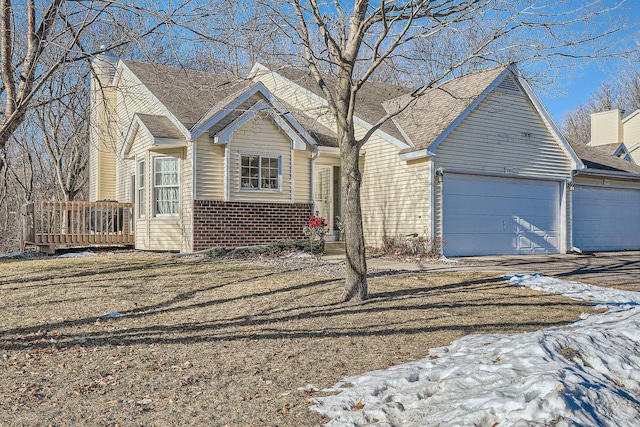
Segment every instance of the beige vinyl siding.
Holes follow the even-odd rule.
[[[322,152],[322,149],[320,149],[320,155],[315,159],[314,164],[317,166],[322,165],[335,166],[339,167],[341,165],[341,161],[339,155],[329,155]]]
[[[367,245],[380,246],[384,235],[394,236],[415,233],[432,236],[430,199],[431,165],[428,159],[408,164],[399,159],[399,149],[375,134],[363,147],[366,154],[361,162],[363,178],[361,195],[365,240]],[[335,121],[327,108],[314,97],[297,90],[270,74],[264,74],[256,77],[271,91],[286,102],[331,129],[336,129]],[[340,159],[321,155],[315,161],[317,166],[324,164],[340,166]],[[356,124],[356,137],[362,137],[366,131]]]
[[[115,89],[106,87],[99,89],[94,77],[91,83],[91,103],[92,107],[90,115],[90,154],[89,167],[90,181],[89,197],[90,201],[115,198],[115,140],[114,123]]]
[[[148,250],[147,228],[147,224],[145,220],[137,219],[135,223],[135,249],[142,250]]]
[[[525,96],[498,91],[494,91],[456,127],[436,149],[435,163],[437,167],[496,174],[513,174],[538,177],[569,178],[571,173],[571,165],[568,156],[551,134],[541,118]]]
[[[181,251],[183,242],[182,219],[182,214],[174,216],[155,216],[153,179],[154,173],[154,157],[174,156],[179,158],[179,164],[181,181],[179,189],[181,196],[181,212],[182,212],[185,197],[184,192],[184,176],[185,163],[183,150],[168,150],[161,153],[154,152],[150,152],[148,165],[148,184],[147,197],[149,209],[147,209],[148,237],[148,249],[153,250]],[[189,173],[191,168],[188,165]]]
[[[117,121],[116,134],[116,152],[120,154],[127,134],[131,126],[134,114],[137,113],[161,115],[163,112],[160,107],[151,97],[148,93],[126,70],[122,70],[116,90],[116,95],[115,108]],[[140,147],[130,149],[129,155],[129,159],[116,159],[116,173],[117,178],[116,187],[116,200],[123,198],[128,190],[130,177],[135,170],[135,162],[131,159],[144,148]],[[145,148],[152,144],[148,137],[144,142]],[[138,134],[145,132],[139,131]],[[133,143],[137,145],[138,141]]]
[[[398,154],[399,148],[374,135],[364,146],[365,154],[361,162],[363,177],[361,192],[362,209],[366,245],[382,246],[382,236],[405,236],[416,232],[421,236],[431,237],[433,232],[431,225],[431,163],[429,159],[407,162],[400,160]]]
[[[291,191],[291,163],[292,153],[290,140],[273,122],[270,118],[258,114],[234,133],[229,144],[229,201],[262,202],[290,202],[292,198]],[[269,157],[280,157],[281,185],[280,190],[240,190],[240,160],[242,155],[251,155],[251,154]]]
[[[183,155],[181,163],[181,177],[180,181],[181,201],[181,243],[180,252],[191,252],[193,247],[193,199],[192,195],[193,187],[192,185],[193,181],[193,144],[189,144],[183,151]]]
[[[627,149],[631,149],[636,146],[638,146],[630,153],[632,157],[636,164],[640,164],[640,112],[633,117],[623,123],[624,135],[624,141]]]
[[[118,173],[123,175],[120,176],[117,196],[118,200],[129,201],[134,199],[130,193],[130,177],[136,173],[136,165],[138,161],[145,160],[145,188],[146,192],[145,217],[139,217],[137,212],[134,213],[135,219],[135,225],[136,241],[135,245],[136,249],[147,250],[149,246],[148,236],[149,232],[148,228],[149,224],[148,219],[149,213],[152,208],[150,197],[151,175],[151,170],[150,159],[148,149],[151,145],[151,140],[149,136],[146,132],[138,132],[134,138],[130,152],[132,158],[119,162],[119,168]]]
[[[312,197],[311,184],[312,181],[311,176],[311,149],[304,150],[306,151],[294,150],[294,198],[295,203],[306,203],[310,202]]]
[[[180,219],[150,218],[150,225],[148,229],[149,233],[148,242],[149,240],[149,250],[158,251],[180,251],[181,247],[182,233],[180,227],[181,222]]]
[[[614,179],[606,177],[600,177],[578,174],[573,178],[574,185],[584,185],[602,187],[608,188],[631,189],[640,189],[640,182],[634,180]]]
[[[131,176],[135,174],[136,162],[136,158],[141,159],[145,157],[147,151],[151,146],[152,144],[150,136],[145,131],[138,131],[135,136],[130,152],[130,159],[118,160],[118,178],[115,197],[118,201],[125,202],[133,200],[131,193]]]
[[[200,200],[224,200],[224,189],[225,181],[224,177],[225,167],[225,154],[226,144],[213,144],[206,134],[197,139],[196,156],[196,198]]]
[[[594,146],[616,143],[623,142],[623,126],[621,120],[621,111],[617,109],[605,111],[591,114],[591,140],[589,145]]]
[[[632,146],[636,144],[640,143],[640,112],[630,119],[624,122],[623,126],[624,128],[624,141],[627,145]]]
[[[367,245],[380,246],[384,235],[394,236],[415,233],[431,236],[431,195],[430,186],[432,169],[430,160],[426,159],[409,163],[399,160],[399,148],[375,134],[364,146],[365,155],[361,159],[363,179],[361,195],[365,240]],[[336,129],[335,121],[327,108],[315,98],[295,89],[286,83],[267,73],[256,77],[271,91],[286,102],[331,129]],[[339,158],[326,157],[321,154],[315,161],[317,165],[326,164],[340,166]],[[356,137],[362,137],[366,131],[356,124]]]

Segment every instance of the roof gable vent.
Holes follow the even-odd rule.
[[[516,82],[512,75],[508,75],[503,79],[497,87],[497,89],[511,93],[522,94],[519,84]]]

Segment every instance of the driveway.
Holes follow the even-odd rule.
[[[524,274],[539,273],[564,279],[615,287],[635,291],[640,291],[640,251],[625,251],[623,252],[606,252],[587,254],[580,254],[524,255],[520,256],[509,255],[453,258],[454,263],[430,262],[398,262],[383,258],[372,258],[367,260],[368,266],[380,270],[427,271],[431,272],[448,271],[473,271],[494,272],[502,274]],[[344,255],[334,256],[322,257],[329,262],[344,262]]]
[[[509,273],[539,273],[564,279],[580,281],[586,283],[608,285],[635,291],[640,291],[640,251],[625,251],[623,252],[604,252],[588,254],[565,254],[543,255],[466,257],[457,259],[462,266],[471,268],[475,267],[483,271],[497,271]]]

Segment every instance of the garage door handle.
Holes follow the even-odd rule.
[[[503,231],[506,231],[506,220],[503,220]]]

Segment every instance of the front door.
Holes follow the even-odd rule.
[[[340,187],[339,168],[327,165],[317,165],[315,169],[314,178],[314,198],[317,215],[325,218],[329,226],[329,231],[326,236],[327,241],[338,240],[339,232],[335,218],[341,215],[339,192]]]

